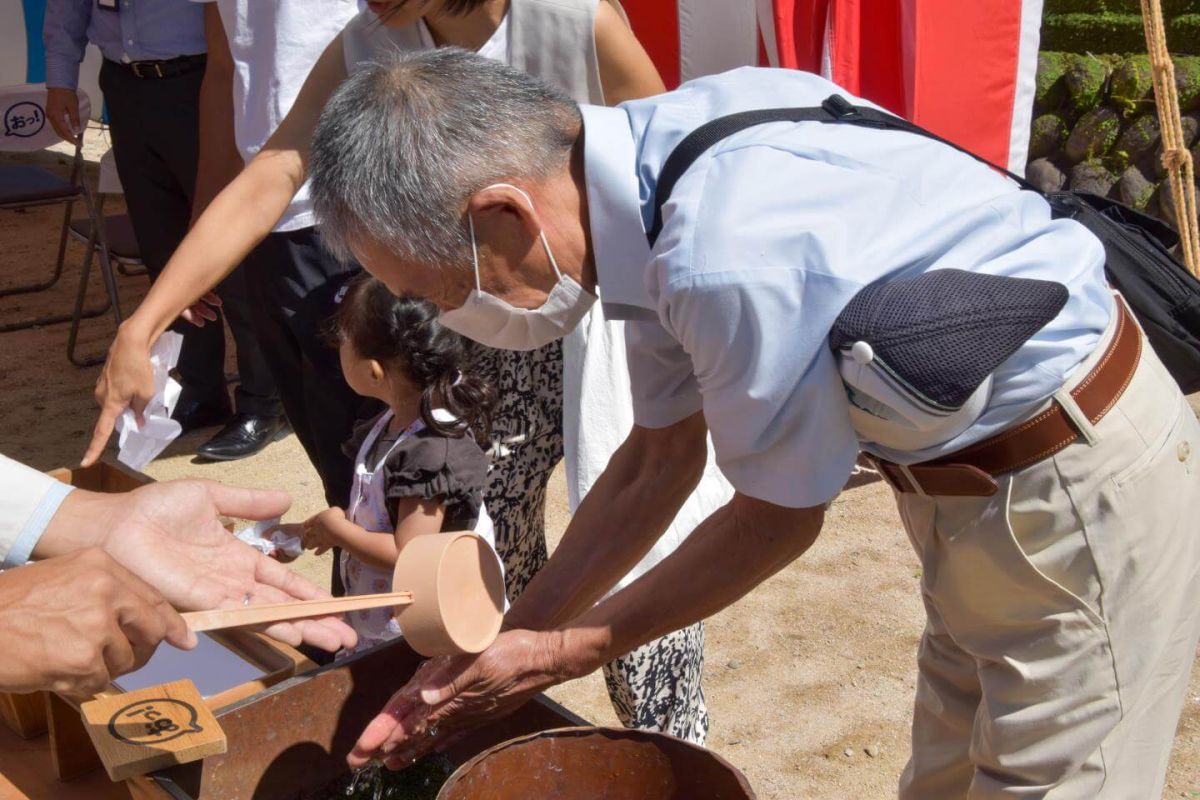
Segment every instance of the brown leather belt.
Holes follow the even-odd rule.
[[[998,490],[997,477],[1048,458],[1079,439],[1080,431],[1056,400],[1046,410],[1034,417],[962,450],[935,460],[904,466],[867,454],[867,459],[890,485],[899,492],[943,496],[991,496]],[[1103,418],[1121,396],[1132,379],[1140,359],[1142,344],[1140,330],[1122,299],[1118,297],[1115,311],[1118,315],[1116,331],[1099,363],[1070,393],[1084,416],[1093,424]]]

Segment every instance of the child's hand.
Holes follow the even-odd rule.
[[[305,549],[314,550],[316,555],[322,555],[331,548],[340,545],[340,540],[337,535],[337,525],[346,523],[345,511],[337,507],[332,507],[315,515],[304,523],[301,536]]]
[[[294,543],[287,540],[300,540],[303,547],[303,541],[304,523],[283,523],[271,530],[268,539],[276,543],[277,547],[270,556],[281,563],[289,563],[296,560],[301,553],[294,549]],[[289,546],[285,549],[280,540],[286,541]]]

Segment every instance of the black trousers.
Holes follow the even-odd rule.
[[[139,78],[120,65],[105,60],[100,73],[100,84],[108,110],[115,160],[138,245],[152,280],[156,279],[187,232],[190,221],[198,159],[198,135],[199,93],[203,69],[167,79]],[[240,381],[235,393],[236,409],[242,413],[273,416],[282,412],[274,381],[250,319],[248,289],[243,269],[237,269],[216,290],[223,302],[223,315],[234,335]],[[200,329],[182,320],[171,327],[185,337],[178,367],[184,389],[183,402],[227,402],[225,375],[225,338],[223,325],[211,323]]]
[[[252,300],[259,312],[255,317],[256,329],[274,375],[288,420],[321,478],[328,505],[348,509],[355,459],[344,449],[358,420],[372,417],[384,408],[378,401],[356,395],[347,384],[341,370],[338,352],[331,339],[331,323],[344,286],[362,270],[358,265],[342,265],[325,250],[314,227],[271,234],[248,255],[244,263]],[[335,595],[343,594],[336,550],[331,584]]]

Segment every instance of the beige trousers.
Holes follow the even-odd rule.
[[[900,512],[923,567],[922,589],[928,620],[920,647],[911,759],[899,783],[901,800],[1012,798],[1138,799],[1159,797],[1200,631],[1200,425],[1168,373],[1144,339],[1140,367],[1116,406],[1080,440],[1051,458],[1002,478],[998,494],[988,499],[897,495]],[[1076,374],[1083,377],[1092,367],[1089,361]]]

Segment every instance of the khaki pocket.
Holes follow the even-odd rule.
[[[1186,414],[1190,414],[1191,410],[1186,401],[1181,399],[1177,412],[1171,421],[1163,425],[1159,433],[1131,463],[1112,477],[1114,484],[1120,489],[1135,482],[1155,465],[1178,435]]]
[[[1041,590],[1049,597],[1055,596],[1085,614],[1088,619],[1100,629],[1106,626],[1099,605],[1099,577],[1097,567],[1080,520],[1074,519],[1075,525],[1067,526],[1056,514],[1019,512],[1013,510],[1011,500],[1005,504],[1006,529],[1015,555],[1036,578]],[[1046,539],[1037,553],[1031,553],[1022,540],[1036,537]],[[1088,595],[1095,595],[1095,601],[1087,600]],[[1065,505],[1068,501],[1064,493],[1062,500]]]

